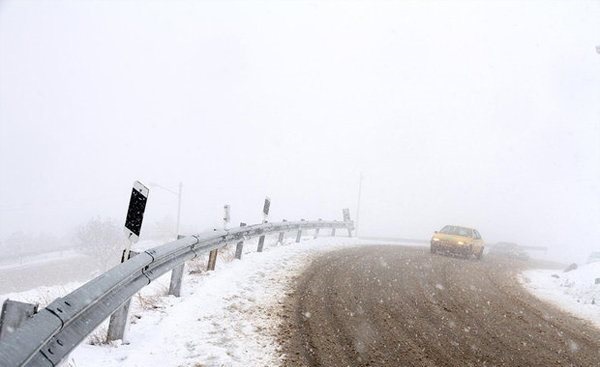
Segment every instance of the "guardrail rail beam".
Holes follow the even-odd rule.
[[[73,349],[109,317],[113,326],[109,332],[111,340],[126,337],[127,319],[125,305],[129,305],[132,297],[151,282],[166,273],[182,267],[187,261],[209,252],[215,254],[214,261],[218,250],[230,243],[239,243],[249,239],[271,234],[298,231],[296,240],[299,242],[303,230],[316,230],[320,228],[332,228],[332,234],[336,228],[353,229],[353,222],[347,218],[343,221],[297,221],[273,223],[268,222],[225,230],[216,230],[185,237],[142,252],[93,279],[69,294],[55,300],[45,308],[25,319],[17,329],[5,336],[0,344],[0,367],[29,366],[57,366],[64,362]]]

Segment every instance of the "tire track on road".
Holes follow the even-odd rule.
[[[429,254],[425,249],[396,246],[369,246],[331,252],[315,260],[300,278],[295,292],[286,301],[296,315],[282,325],[280,337],[286,356],[284,363],[285,367],[308,366],[533,366],[598,366],[600,354],[600,331],[532,297],[514,280],[514,273],[521,268],[501,259],[488,258],[483,261],[467,260]]]

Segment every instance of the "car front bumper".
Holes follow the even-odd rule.
[[[472,251],[472,246],[469,244],[459,244],[454,242],[446,241],[432,241],[431,246],[432,250],[442,252],[447,252],[459,254],[470,254]]]

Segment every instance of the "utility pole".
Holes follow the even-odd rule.
[[[357,204],[356,220],[355,223],[355,237],[359,238],[359,225],[360,211],[361,197],[362,187],[363,175],[361,171],[359,181],[358,195]]]

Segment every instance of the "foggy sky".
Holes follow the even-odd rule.
[[[223,204],[231,204],[233,222],[259,223],[263,197],[270,195],[272,219],[341,219],[341,208],[350,207],[355,218],[359,175],[364,174],[360,232],[365,235],[427,238],[446,223],[473,226],[490,242],[505,240],[581,253],[600,248],[600,56],[594,49],[600,42],[600,2],[221,2],[3,1],[0,5],[0,239],[16,231],[63,233],[94,216],[111,217],[123,222],[133,180],[176,188],[179,181],[184,182],[182,224],[188,233],[219,225]],[[176,197],[163,190],[152,189],[145,223],[176,216]]]

